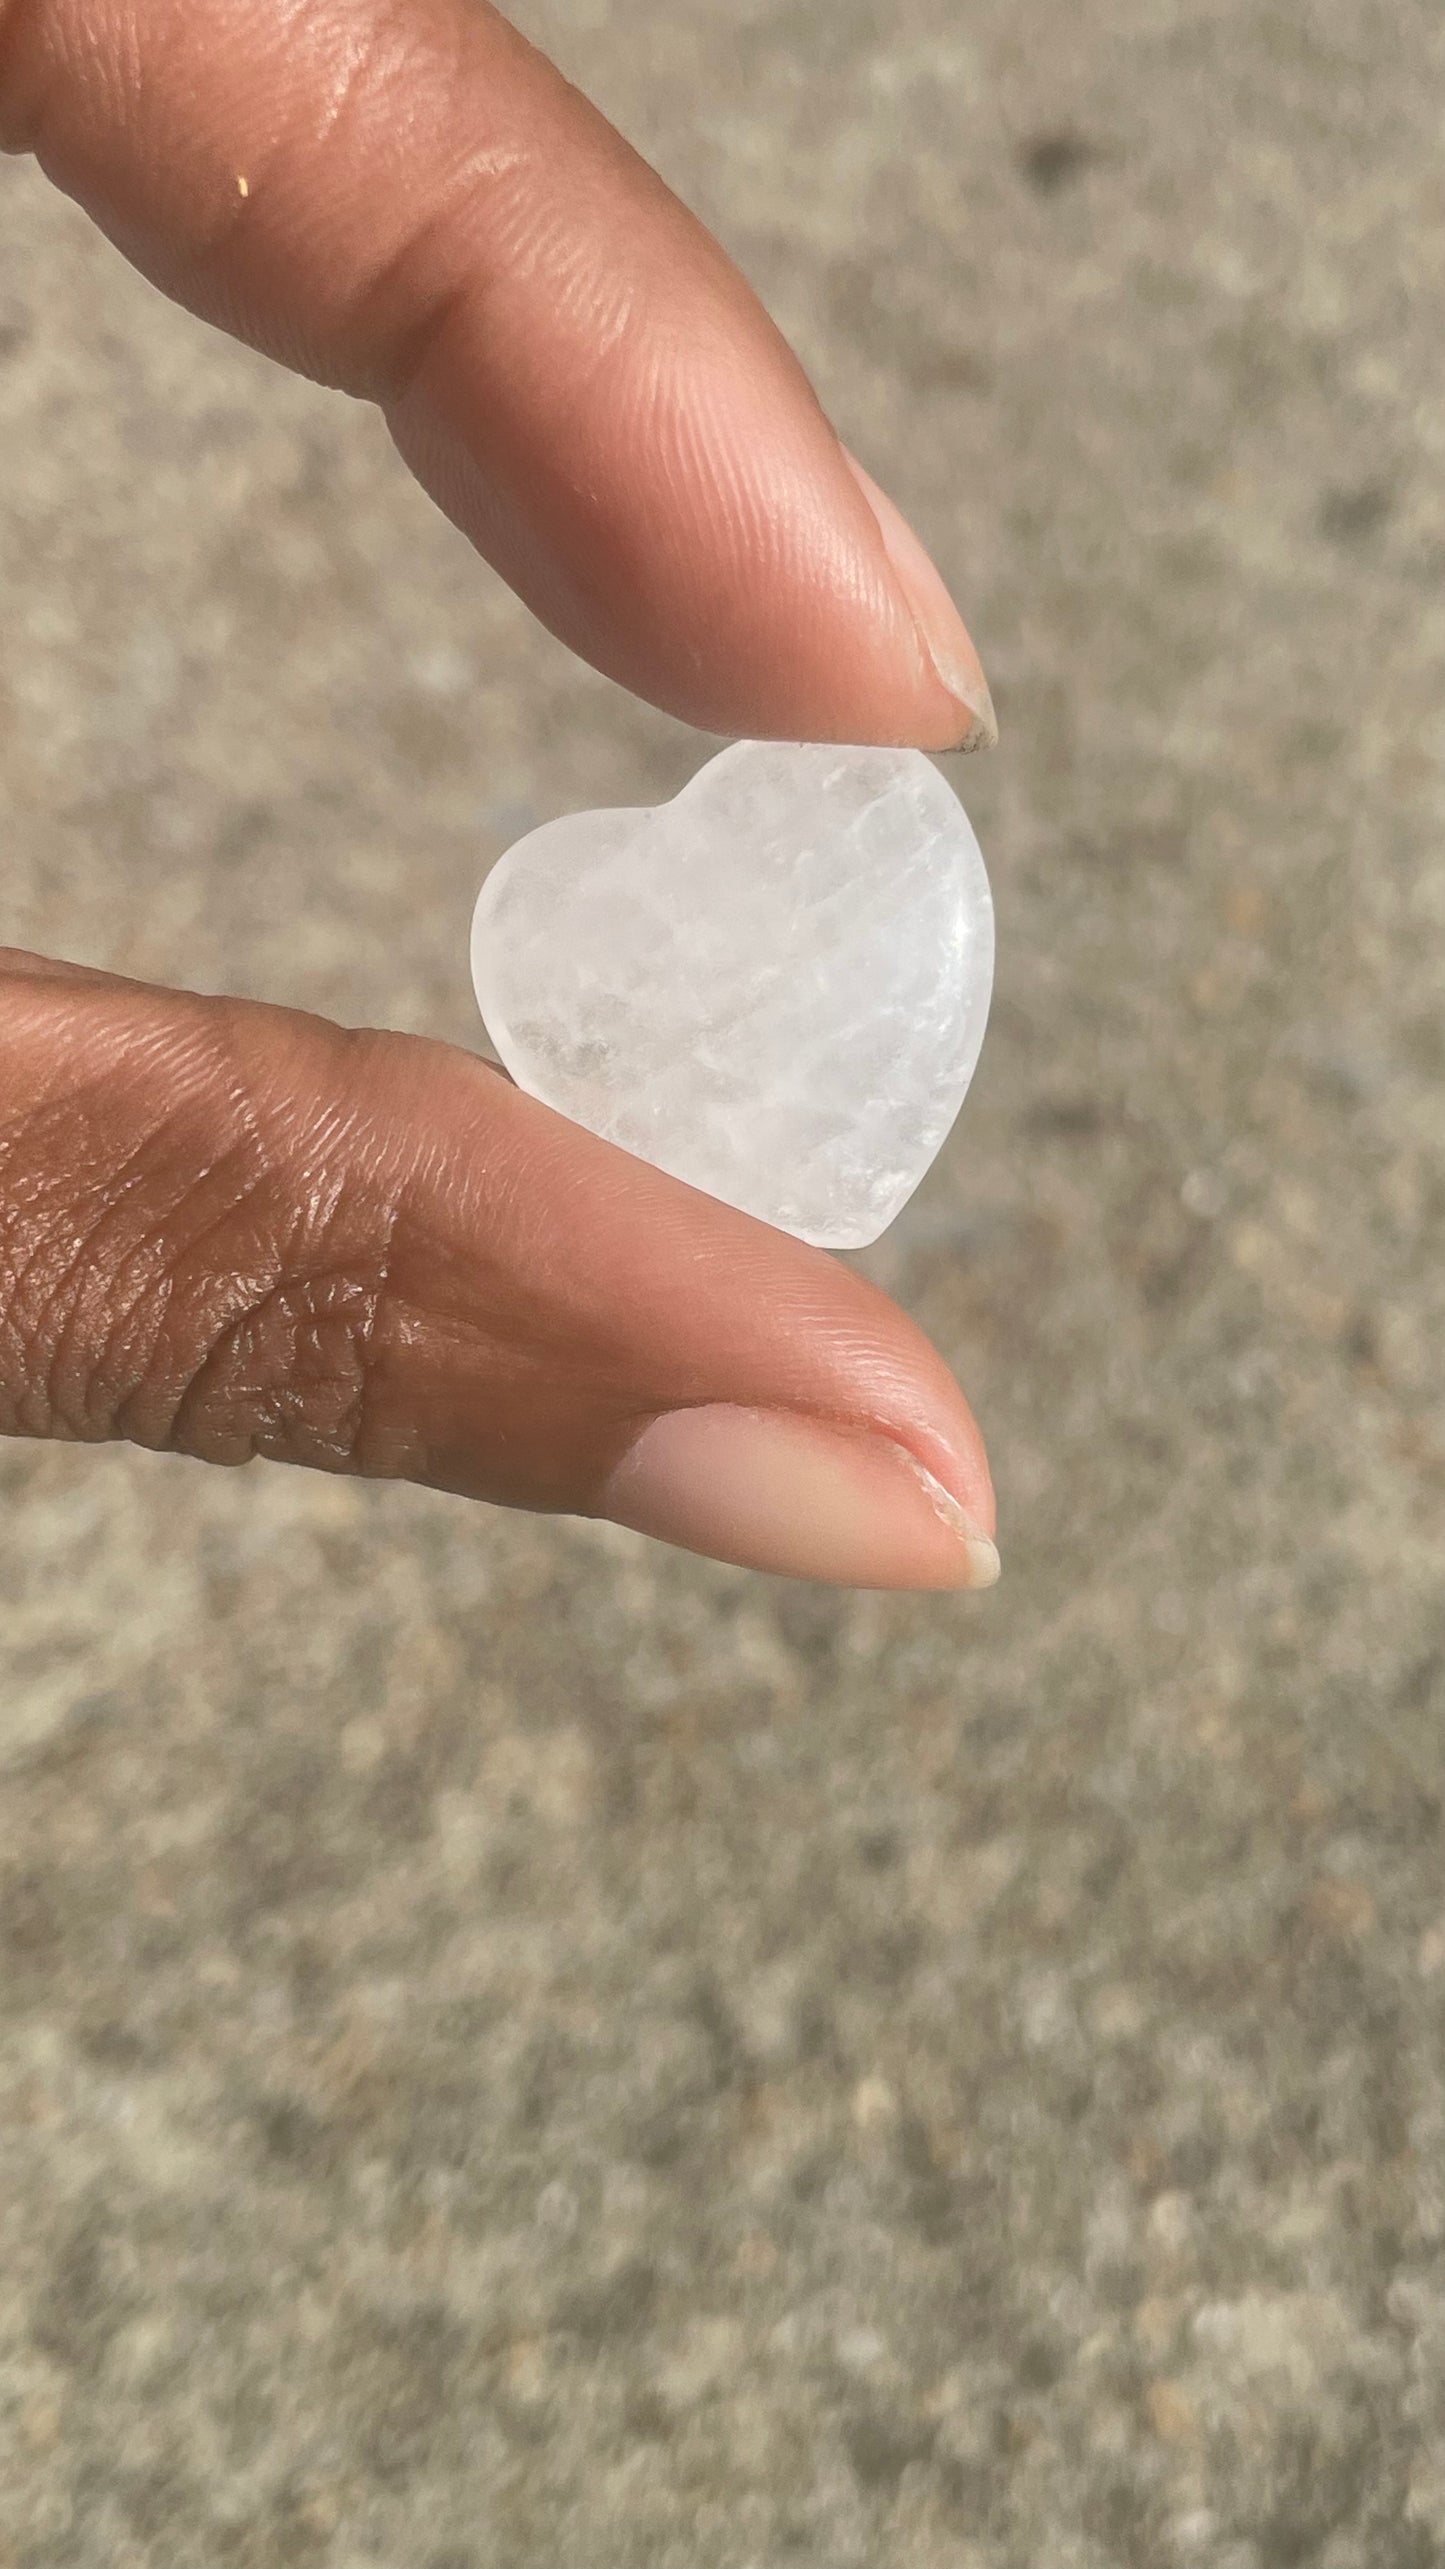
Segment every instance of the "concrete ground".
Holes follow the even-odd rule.
[[[0,2564],[10,2569],[1427,2569],[1445,2556],[1441,1812],[1445,1647],[1445,889],[1439,772],[1442,651],[1440,16],[1432,0],[888,0],[531,0],[523,15],[725,237],[802,349],[847,437],[918,519],[964,599],[996,684],[1006,745],[962,774],[1000,903],[1000,993],[981,1075],[945,1161],[871,1262],[957,1364],[992,1439],[1006,1579],[979,1601],[841,1596],[707,1567],[605,1529],[498,1517],[416,1492],[103,1453],[0,1447]],[[463,938],[481,862],[535,816],[671,791],[702,744],[570,663],[410,488],[375,422],[174,315],[25,167],[0,178],[0,937],[137,972],[475,1040]]]

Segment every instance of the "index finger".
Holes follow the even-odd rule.
[[[771,736],[981,747],[996,735],[979,659],[936,570],[900,515],[844,452],[786,344],[720,248],[587,102],[493,9],[465,0],[0,0],[0,146],[30,151],[165,291],[285,362],[381,403],[401,451],[431,493],[554,633],[631,690],[706,728]]]

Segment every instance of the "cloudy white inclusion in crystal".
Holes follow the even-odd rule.
[[[511,847],[486,878],[474,914],[471,963],[479,1006],[498,1055],[523,1089],[610,1142],[747,1212],[822,1247],[850,1248],[872,1243],[896,1216],[934,1159],[960,1108],[980,1054],[992,987],[993,907],[978,840],[955,794],[929,760],[916,750],[740,742],[709,761],[672,802],[654,809],[585,811],[548,823]]]

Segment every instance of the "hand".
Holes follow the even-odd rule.
[[[595,1513],[740,1564],[869,1586],[963,1587],[995,1576],[992,1493],[978,1430],[943,1364],[897,1308],[837,1262],[678,1184],[565,1123],[473,1057],[421,1040],[337,1029],[295,1012],[175,994],[0,950],[0,1429],[25,1435],[131,1440],[223,1462],[266,1457],[415,1480],[509,1505]],[[839,445],[793,358],[721,251],[599,117],[501,17],[464,0],[0,0],[0,143],[37,157],[166,291],[275,356],[382,406],[401,452],[433,495],[555,633],[612,677],[702,727],[760,735],[978,746],[994,737],[988,694],[971,642],[917,539]]]

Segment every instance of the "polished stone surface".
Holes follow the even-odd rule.
[[[868,1247],[894,1220],[932,1164],[968,1090],[983,1039],[994,972],[993,907],[979,846],[958,798],[927,758],[915,751],[739,741],[716,755],[662,808],[579,812],[548,823],[513,846],[486,879],[475,909],[470,953],[478,1005],[501,1060],[523,1088],[597,1134],[695,1186],[821,1247]]]
[[[748,1578],[611,1533],[261,1467],[226,1475],[139,1454],[0,1446],[0,2562],[25,2569],[1434,2569],[1445,2545],[1441,1841],[1445,1508],[1445,897],[1435,740],[1442,694],[1441,382],[1437,0],[1210,0],[889,0],[551,0],[522,14],[724,233],[807,354],[840,429],[915,517],[966,601],[998,696],[1003,746],[961,772],[1007,926],[983,1071],[936,1167],[867,1264],[937,1338],[989,1431],[1005,1571],[987,1600],[849,1598]],[[0,935],[123,969],[476,1041],[461,935],[478,865],[551,811],[667,798],[711,747],[575,671],[406,485],[377,423],[169,313],[26,168],[0,165]]]

